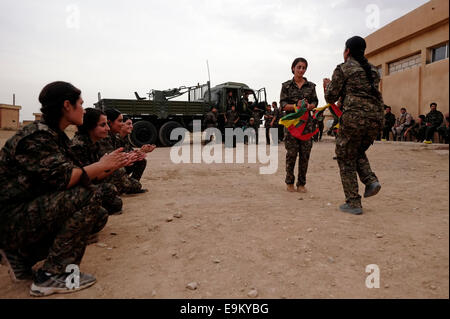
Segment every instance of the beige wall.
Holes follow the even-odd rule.
[[[418,114],[419,106],[419,86],[420,68],[417,67],[412,69],[399,72],[387,77],[383,79],[383,87],[382,91],[384,103],[392,107],[392,112],[397,115],[400,114],[400,108],[403,107],[407,108],[408,112],[414,115]]]
[[[438,109],[444,114],[449,111],[449,59],[445,59],[437,62],[426,65],[423,69],[422,80],[422,88],[421,93],[422,93],[420,109],[421,113],[419,114],[424,114],[428,113],[430,109],[429,106],[431,102],[436,102],[438,105]]]
[[[440,111],[444,113],[449,112],[449,60],[447,59],[431,63],[430,48],[449,41],[449,0],[433,0],[370,35],[366,38],[367,46],[366,55],[370,62],[376,66],[382,66],[382,74],[381,89],[385,104],[392,106],[394,114],[399,115],[401,107],[406,107],[415,118],[420,114],[425,114],[429,112],[429,106],[430,102],[436,102]],[[392,62],[418,53],[421,53],[421,66],[402,71],[389,75],[388,65]]]
[[[399,42],[402,42],[410,37],[415,37],[417,34],[425,32],[430,28],[435,28],[435,26],[447,21],[448,25],[449,11],[449,0],[432,0],[387,25],[366,37],[367,45],[366,54],[369,55],[375,54],[381,50],[385,50],[390,46],[397,46]]]
[[[3,129],[18,129],[19,127],[19,112],[21,108],[20,106],[14,106],[10,105],[0,104],[0,128]]]

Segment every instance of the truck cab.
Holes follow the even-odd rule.
[[[258,90],[254,90],[247,86],[246,84],[237,82],[225,82],[227,83],[220,84],[205,92],[205,98],[210,95],[211,99],[211,106],[216,106],[221,116],[231,108],[228,102],[229,96],[234,103],[237,111],[239,113],[242,124],[246,124],[251,116],[255,106],[262,111],[261,114],[265,112],[267,103],[266,98],[266,92],[264,87]],[[219,118],[219,128],[223,123],[223,116]]]

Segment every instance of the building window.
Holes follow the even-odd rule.
[[[449,58],[449,44],[447,43],[431,49],[431,63],[448,58]]]
[[[421,65],[421,55],[420,53],[389,63],[388,66],[389,70],[389,74],[393,74],[402,71],[416,67]]]

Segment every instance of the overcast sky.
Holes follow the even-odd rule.
[[[39,112],[38,94],[45,84],[57,80],[69,81],[81,90],[87,108],[97,101],[97,91],[105,98],[133,98],[136,90],[144,97],[151,88],[160,90],[208,82],[206,60],[209,61],[212,86],[228,81],[243,82],[255,89],[266,87],[269,102],[278,100],[282,82],[291,78],[290,65],[295,57],[305,57],[310,64],[305,77],[317,84],[320,105],[324,104],[322,85],[323,77],[330,77],[336,65],[341,63],[345,40],[354,35],[366,36],[428,1],[422,0],[328,0],[311,1],[301,0],[206,0],[128,1],[0,0],[0,103],[12,104],[12,94],[16,93],[16,104],[22,106],[20,120],[33,119],[32,112]]]

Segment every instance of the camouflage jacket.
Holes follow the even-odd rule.
[[[261,122],[262,113],[258,108],[257,110],[253,110],[252,113],[252,117],[253,117],[255,121],[255,125],[258,127],[260,126]]]
[[[234,123],[239,117],[239,115],[237,111],[234,111],[230,110],[226,112],[227,123],[227,126],[237,125],[237,122],[236,124]]]
[[[432,126],[440,126],[442,123],[444,118],[443,114],[439,111],[437,110],[433,110],[435,111],[431,111],[426,115],[426,119],[425,121],[432,124]]]
[[[227,110],[232,109],[230,108],[234,105],[236,107],[237,107],[235,98],[231,96],[232,97],[228,96],[227,97]]]
[[[132,143],[131,143],[129,139],[129,135],[123,136],[125,137],[118,136],[118,143],[119,147],[123,147],[124,148],[124,152],[130,152],[134,151],[134,147]]]
[[[99,146],[99,152],[100,156],[102,156],[107,153],[109,153],[121,147],[122,142],[121,144],[120,138],[118,134],[114,134],[110,132],[107,138],[101,140],[98,142]]]
[[[264,115],[265,120],[264,127],[268,128],[272,127],[270,125],[271,121],[272,123],[273,117],[276,117],[276,115],[275,111],[266,111],[265,116]],[[267,119],[266,117],[267,115]],[[269,117],[270,116],[272,117]]]
[[[297,104],[298,100],[305,99],[309,101],[307,102],[316,106],[318,105],[318,100],[315,87],[317,86],[313,82],[309,82],[306,77],[304,78],[305,82],[301,88],[299,88],[293,79],[290,80],[283,83],[280,95],[280,110],[283,110],[287,104]],[[309,117],[305,128],[304,133],[309,133],[313,131],[313,123],[312,114],[313,113],[309,112]],[[286,111],[286,113],[291,113],[294,111]]]
[[[218,118],[216,113],[210,111],[206,114],[205,119],[205,123],[207,126],[208,127],[217,127]]]
[[[280,112],[278,107],[277,107],[273,109],[273,113],[276,118],[275,122],[277,122],[277,121],[280,117]]]
[[[71,150],[75,155],[84,167],[85,166],[92,164],[99,161],[101,157],[100,154],[100,147],[98,142],[93,143],[89,136],[85,134],[80,134],[77,132],[72,140]]]
[[[341,96],[343,99],[343,112],[353,111],[357,113],[361,116],[372,118],[382,121],[384,120],[383,112],[384,104],[381,95],[375,94],[364,70],[359,63],[354,58],[349,57],[347,61],[337,66],[333,73],[332,80],[326,88],[325,97],[327,103],[335,103]],[[375,66],[371,65],[375,89],[379,86],[380,80],[380,76]]]
[[[0,193],[0,207],[13,203],[19,203],[31,200],[37,197],[50,192],[65,190],[70,181],[72,174],[72,170],[76,167],[81,167],[81,165],[76,159],[70,148],[71,143],[65,132],[58,132],[50,128],[42,121],[36,121],[24,127],[8,140],[0,152],[0,182],[2,186],[2,190]]]

